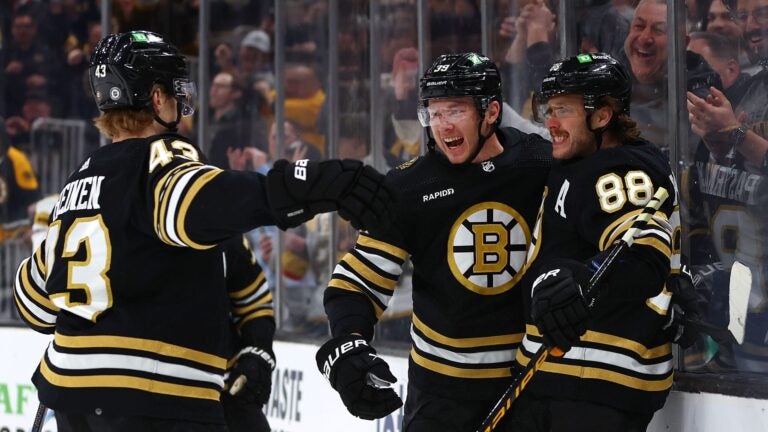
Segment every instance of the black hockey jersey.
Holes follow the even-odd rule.
[[[231,319],[233,334],[233,343],[228,356],[231,362],[242,347],[255,346],[271,351],[275,329],[273,296],[267,282],[265,274],[258,262],[252,247],[246,236],[242,235],[228,240],[222,244],[224,256],[226,286],[231,305]]]
[[[675,185],[668,163],[656,146],[645,141],[638,141],[611,148],[605,148],[588,157],[554,162],[529,256],[530,268],[525,272],[526,310],[530,310],[530,290],[542,264],[557,258],[569,258],[588,263],[623,235],[659,187],[665,187],[671,195],[637,237],[633,245],[615,261],[612,269],[603,280],[598,301],[584,335],[563,357],[549,356],[526,390],[552,397],[591,401],[631,411],[652,412],[662,407],[672,383],[672,358],[671,347],[662,331],[671,297],[663,287],[671,266],[670,256],[680,254],[672,240],[674,233],[669,221],[675,218]],[[529,319],[524,340],[517,354],[517,362],[525,366],[541,345],[542,337]]]
[[[129,139],[97,149],[67,181],[53,210],[46,240],[33,256],[22,262],[16,277],[15,300],[21,316],[34,330],[55,335],[33,377],[41,402],[54,410],[93,413],[96,409],[117,415],[137,415],[223,423],[223,415],[218,400],[231,347],[231,310],[241,323],[268,313],[271,297],[258,279],[233,295],[236,305],[233,310],[225,287],[224,260],[219,242],[260,225],[273,224],[264,189],[264,177],[254,173],[224,171],[201,163],[199,150],[174,133],[141,139]]]
[[[551,161],[551,146],[539,136],[524,134],[514,129],[501,129],[498,133],[504,152],[482,163],[459,166],[452,165],[438,153],[431,153],[406,163],[388,173],[386,182],[398,196],[397,222],[388,232],[361,232],[355,247],[337,265],[325,294],[325,304],[334,336],[358,332],[370,339],[373,334],[373,325],[385,309],[392,296],[406,259],[410,256],[413,266],[413,307],[409,380],[419,387],[454,398],[492,399],[509,385],[515,351],[523,333],[522,296],[519,285],[535,219]]]

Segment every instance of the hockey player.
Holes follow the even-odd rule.
[[[672,357],[670,345],[664,331],[671,295],[663,288],[671,266],[673,232],[669,223],[677,200],[669,197],[629,249],[617,259],[601,285],[596,307],[589,309],[582,295],[592,272],[602,261],[604,252],[630,227],[634,219],[660,186],[672,193],[675,189],[669,164],[655,145],[643,140],[629,114],[630,79],[623,66],[605,53],[579,55],[554,63],[541,85],[541,101],[546,105],[535,107],[552,135],[553,165],[528,260],[530,266],[526,273],[527,307],[530,313],[525,336],[515,360],[525,366],[542,344],[567,351],[561,358],[550,355],[512,407],[515,431],[644,431],[654,412],[662,407],[672,384]]]
[[[529,135],[512,128],[497,128],[501,120],[501,81],[495,64],[482,54],[468,53],[442,55],[427,69],[420,81],[419,119],[428,132],[428,152],[388,172],[385,184],[397,193],[396,219],[390,230],[374,229],[361,233],[353,250],[339,260],[323,299],[333,338],[318,349],[317,364],[351,414],[364,419],[382,418],[403,404],[391,387],[395,378],[371,345],[375,325],[391,298],[407,258],[413,263],[413,308],[408,386],[402,431],[413,432],[474,430],[494,404],[494,398],[510,384],[514,354],[523,334],[522,297],[519,282],[551,159],[549,143],[537,135]]]
[[[139,31],[106,36],[96,47],[89,72],[93,93],[101,114],[95,125],[114,142],[93,152],[69,178],[53,210],[45,242],[18,268],[14,293],[20,315],[34,330],[55,335],[33,377],[41,403],[55,410],[59,431],[136,431],[141,430],[226,431],[220,399],[230,340],[230,302],[224,284],[225,267],[219,243],[260,225],[294,226],[312,217],[315,213],[336,210],[363,229],[379,222],[388,202],[387,188],[380,187],[383,176],[357,162],[343,161],[277,163],[267,177],[254,173],[224,171],[200,162],[200,150],[174,131],[182,115],[193,113],[194,86],[189,82],[187,62],[177,49],[154,33]],[[252,349],[254,361],[269,360]]]
[[[232,342],[229,357],[229,368],[225,376],[225,390],[222,394],[221,399],[229,432],[267,432],[271,430],[262,408],[268,401],[271,393],[272,373],[276,365],[275,358],[272,348],[275,328],[273,297],[262,268],[257,262],[255,254],[246,237],[242,234],[223,243],[225,263],[226,286],[230,301],[231,311]]]

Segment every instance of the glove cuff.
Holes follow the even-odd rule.
[[[375,351],[362,336],[355,335],[344,335],[330,340],[321,346],[316,355],[316,361],[318,369],[329,382],[333,385],[335,377],[334,366],[342,359],[361,353],[367,352],[375,354]]]
[[[247,346],[242,349],[236,356],[236,360],[245,354],[253,355],[262,359],[269,365],[271,370],[274,371],[276,364],[274,353],[270,350],[265,349],[253,346]]]

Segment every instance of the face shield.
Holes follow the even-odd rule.
[[[531,98],[533,119],[537,122],[542,124],[552,118],[563,119],[576,117],[582,114],[582,110],[572,106],[566,105],[556,105],[550,106],[548,98],[546,98],[542,95],[537,93]]]
[[[187,79],[177,78],[173,80],[173,89],[174,97],[181,106],[181,114],[185,117],[194,115],[197,97],[197,93],[195,83]]]
[[[470,99],[467,103],[459,103],[442,109],[438,109],[434,107],[424,106],[424,101],[420,100],[417,107],[417,114],[420,122],[423,127],[427,127],[434,126],[440,122],[455,124],[470,118],[475,111]],[[430,99],[433,101],[440,99]]]

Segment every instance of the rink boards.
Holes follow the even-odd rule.
[[[400,410],[383,419],[368,421],[358,420],[347,412],[340,399],[316,369],[314,362],[316,345],[276,342],[274,347],[278,364],[273,377],[273,390],[271,400],[265,407],[273,432],[321,432],[326,431],[399,432],[402,414]],[[656,415],[648,431],[717,432],[724,430],[755,432],[768,430],[768,400],[739,398],[715,394],[693,394],[676,392],[671,395],[664,409]],[[0,343],[3,348],[0,355],[0,432],[29,432],[37,406],[36,392],[29,379],[50,338],[22,328],[0,327]],[[396,390],[404,398],[407,375],[407,358],[384,355],[398,379]],[[52,421],[46,424],[42,431],[56,431]]]

